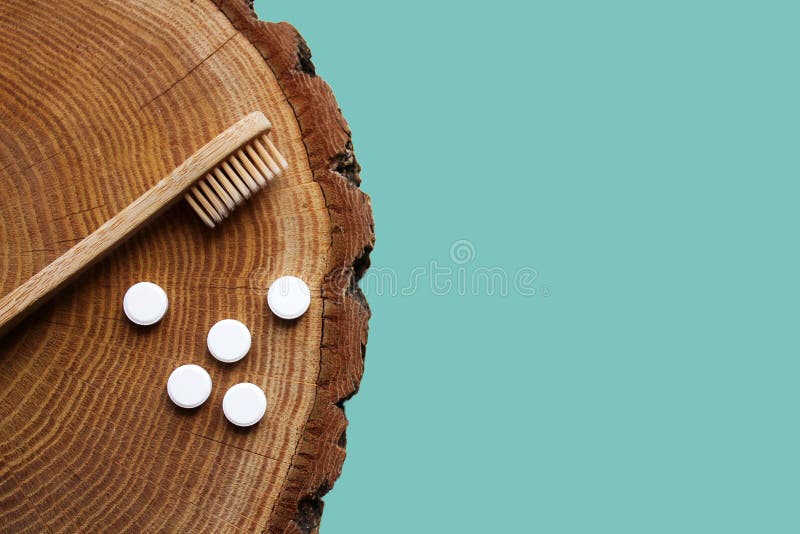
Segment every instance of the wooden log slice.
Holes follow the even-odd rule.
[[[369,199],[358,188],[360,180],[347,126],[327,85],[315,74],[305,42],[290,25],[260,22],[245,0],[163,2],[159,0],[1,0],[0,15],[0,295],[6,294],[131,202],[209,140],[252,110],[262,110],[273,123],[272,139],[289,161],[290,169],[213,230],[206,228],[188,206],[179,203],[0,340],[0,530],[11,532],[73,532],[132,531],[309,533],[318,531],[321,499],[340,473],[345,451],[343,400],[355,393],[361,377],[369,311],[355,283],[367,266],[374,234]],[[122,315],[122,298],[129,285],[146,279],[161,285],[171,298],[166,318],[153,327],[136,327]],[[265,418],[253,428],[240,429],[225,421],[220,402],[229,386],[246,380],[262,386],[270,402]],[[210,372],[214,385],[210,399],[195,411],[176,408],[165,394],[166,379],[176,366],[196,362]],[[269,283],[284,274],[300,275],[312,289],[312,307],[298,321],[276,319],[265,305]],[[235,364],[220,364],[207,353],[206,334],[223,317],[243,320],[254,336],[247,358]]]

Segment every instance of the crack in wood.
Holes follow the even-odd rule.
[[[215,55],[240,32],[236,31],[209,54],[201,60],[184,74],[165,89],[140,106],[139,105],[139,110],[146,108],[156,100],[172,90],[177,85],[184,80]]]

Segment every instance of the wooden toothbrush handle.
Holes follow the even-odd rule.
[[[220,134],[185,161],[170,174],[94,231],[25,282],[0,299],[0,336],[4,335],[24,317],[131,236],[138,230],[179,199],[191,185],[232,152],[259,134],[267,132],[271,127],[267,118],[260,112],[253,112]]]

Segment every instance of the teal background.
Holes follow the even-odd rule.
[[[365,189],[372,197],[378,240],[371,260],[380,273],[395,272],[402,284],[417,266],[450,265],[450,245],[466,238],[476,253],[466,267],[536,268],[535,295],[437,294],[424,280],[411,295],[393,294],[368,277],[364,282],[373,311],[364,379],[359,394],[348,403],[348,455],[341,478],[326,499],[322,534],[447,532],[616,533],[800,533],[800,433],[798,429],[798,263],[798,188],[800,10],[796,2],[686,1],[438,2],[411,0],[401,2],[264,0],[255,3],[262,18],[291,21],[307,39],[319,74],[332,86],[353,131]]]

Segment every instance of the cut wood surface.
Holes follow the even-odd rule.
[[[221,192],[226,192],[220,182],[232,193],[238,193],[237,202],[243,202],[275,176],[262,158],[266,158],[279,175],[287,167],[286,163],[280,169],[263,144],[270,144],[267,134],[271,124],[260,111],[253,112],[220,134],[178,166],[172,173],[158,182],[130,204],[23,283],[0,298],[0,337],[22,319],[94,264],[177,201],[183,196],[205,224],[212,228],[216,226],[212,216],[220,223],[223,217],[221,210],[226,218],[229,212],[219,194],[212,190],[211,183]],[[258,134],[263,143],[258,145],[263,155],[248,145]],[[249,148],[252,155],[241,161],[243,145]],[[226,194],[225,199],[229,201],[231,210],[235,208],[235,202]],[[241,175],[232,169],[229,162],[234,164]],[[252,175],[245,169],[245,165],[251,166]],[[200,192],[200,185],[205,187],[205,193]],[[212,170],[217,176],[210,175]]]
[[[64,1],[0,0],[0,296],[7,294],[135,200],[212,138],[252,111],[262,110],[273,124],[270,136],[290,167],[214,229],[207,228],[185,203],[177,204],[0,339],[0,531],[67,532],[130,531],[316,533],[324,494],[338,477],[344,458],[346,420],[341,403],[356,391],[361,377],[369,311],[355,283],[366,268],[374,236],[369,199],[358,188],[360,180],[347,126],[327,85],[315,73],[306,44],[290,25],[260,22],[246,1]],[[245,380],[262,386],[270,402],[264,420],[250,429],[237,429],[224,419],[221,400],[229,386]],[[193,362],[209,370],[215,387],[202,407],[187,412],[170,403],[164,387],[172,368]],[[122,298],[130,284],[147,280],[161,285],[170,297],[170,309],[160,324],[136,327],[123,316]],[[208,354],[205,338],[209,328],[222,318],[238,318],[252,330],[253,346],[244,361],[222,365]],[[266,288],[280,275],[300,275],[313,291],[310,310],[294,323],[277,319],[266,306]]]

